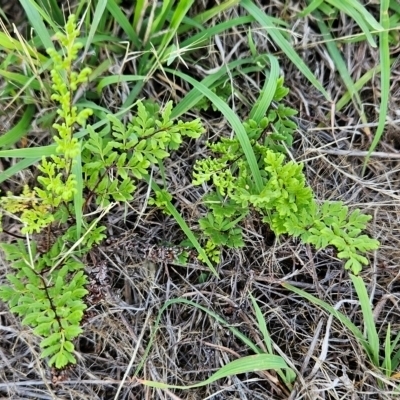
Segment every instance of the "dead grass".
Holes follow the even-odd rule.
[[[200,281],[201,268],[191,264],[187,268],[141,260],[133,253],[125,250],[128,242],[121,240],[118,248],[109,253],[105,246],[86,260],[90,270],[93,260],[106,263],[111,284],[102,302],[91,307],[84,334],[77,340],[78,365],[66,374],[63,383],[51,384],[51,373],[39,359],[38,340],[0,303],[0,394],[9,399],[113,399],[119,389],[119,399],[374,399],[395,399],[392,382],[379,389],[377,376],[359,345],[342,325],[314,306],[282,288],[280,282],[287,281],[339,308],[361,326],[362,321],[354,290],[342,264],[331,250],[316,251],[289,238],[274,238],[268,227],[262,225],[256,214],[245,221],[247,246],[244,250],[225,252],[219,269],[220,279],[210,276],[205,284]],[[399,293],[400,236],[399,167],[398,122],[393,122],[372,158],[365,176],[361,176],[362,164],[371,139],[359,122],[357,111],[351,104],[330,119],[325,116],[333,109],[299,73],[294,66],[281,55],[280,62],[290,94],[288,103],[299,111],[298,119],[300,127],[292,153],[294,159],[304,162],[308,180],[318,199],[340,200],[374,216],[368,233],[382,242],[380,250],[370,256],[371,264],[362,274],[373,297],[376,321],[383,339],[388,322],[396,333],[400,328]],[[194,301],[218,313],[263,347],[248,292],[256,298],[263,311],[277,351],[297,371],[298,380],[291,394],[271,371],[230,377],[202,388],[188,391],[164,391],[143,387],[132,379],[134,370],[143,359],[159,308],[168,300],[181,297]],[[142,378],[178,385],[188,385],[205,379],[227,362],[252,353],[232,333],[199,310],[180,304],[167,308],[141,373]],[[200,190],[191,186],[191,169],[195,159],[205,152],[205,139],[231,134],[230,129],[218,113],[200,113],[207,129],[206,137],[197,143],[189,142],[168,163],[169,189],[188,224],[194,228],[200,215]],[[144,184],[139,190],[134,202],[127,208],[114,209],[107,222],[110,235],[118,235],[134,227],[141,240],[138,244],[178,243],[184,238],[173,219],[145,208],[147,188]],[[296,7],[273,1],[268,12],[293,23],[293,39],[300,53],[336,102],[344,92],[343,85],[335,72],[311,18],[296,20]],[[247,51],[244,31],[232,31],[220,36],[214,47],[198,52],[200,68],[191,64],[191,71],[200,78],[229,58],[236,59]],[[378,56],[366,43],[341,44],[354,81],[377,64]],[[160,73],[147,84],[141,96],[156,99],[163,103],[171,97],[177,102],[189,87]],[[360,93],[370,122],[378,120],[379,80],[376,76]],[[254,102],[263,79],[261,75],[242,77],[232,84],[248,102]],[[391,98],[389,107],[393,121],[399,120],[398,71],[394,67]],[[338,38],[358,33],[357,28],[347,17],[342,17],[334,33]],[[259,27],[254,25],[255,39],[259,50],[275,52],[274,47]],[[124,97],[122,92],[109,93],[101,100],[112,109],[119,106],[117,99]],[[243,119],[249,111],[236,96],[230,104]],[[2,259],[0,277],[8,272],[7,264]],[[235,9],[219,19],[235,17]],[[14,177],[12,181],[22,183],[27,177]],[[122,380],[129,367],[128,379]],[[396,48],[393,57],[400,53]]]

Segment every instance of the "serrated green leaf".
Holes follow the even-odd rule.
[[[62,336],[62,333],[60,332],[55,332],[48,337],[43,340],[40,344],[40,347],[43,348],[53,345],[61,340]]]
[[[62,289],[64,285],[64,281],[63,277],[67,274],[68,270],[69,269],[65,268],[65,275],[63,274],[58,274],[54,287],[54,292],[58,294],[61,293]]]
[[[41,358],[44,358],[50,356],[59,351],[61,347],[61,343],[57,343],[42,350],[41,354]]]
[[[88,294],[88,290],[87,290],[83,288],[77,288],[79,289],[75,289],[72,294],[72,298],[76,299],[77,298],[81,298]]]
[[[100,150],[98,145],[94,146],[95,145],[89,144],[92,142],[87,142],[84,146],[85,149],[90,150],[91,153],[96,154],[102,155],[102,152]]]
[[[159,148],[155,148],[152,152],[153,156],[161,160],[167,157],[169,157],[170,154],[166,151],[162,150]],[[157,160],[156,160],[152,162],[157,162]]]
[[[17,294],[17,292],[12,287],[4,285],[3,285],[1,286],[0,287],[0,299],[2,299],[4,301],[9,301],[13,296]]]
[[[72,295],[71,291],[66,291],[62,296],[58,298],[53,300],[54,304],[58,307],[62,307],[66,304],[67,304],[70,299],[71,299]]]
[[[26,314],[29,307],[27,304],[21,304],[10,308],[10,310],[12,313],[16,313],[20,315]]]
[[[70,340],[76,337],[82,333],[83,331],[84,330],[80,327],[76,325],[69,325],[64,331],[64,332],[66,339]]]
[[[118,167],[124,170],[124,168],[126,164],[127,153],[123,153],[121,154],[120,154],[116,164],[117,166]]]
[[[104,163],[101,161],[92,161],[94,162],[89,162],[84,164],[84,171],[97,170],[104,167]]]
[[[67,352],[72,353],[74,351],[74,347],[73,343],[67,340],[64,343],[64,348]]]
[[[29,282],[26,286],[26,290],[27,289],[32,293],[35,295],[36,299],[42,299],[46,298],[46,293],[44,289],[41,289],[37,287],[37,286],[30,283]]]
[[[77,310],[69,314],[66,318],[72,325],[78,325],[81,320],[83,316],[83,312],[81,310]]]
[[[71,352],[65,351],[64,354],[67,359],[68,363],[71,364],[76,364],[76,362],[77,362],[75,358]]]
[[[61,351],[56,354],[50,359],[49,364],[51,365],[55,364],[56,368],[60,369],[64,367],[68,364],[68,357],[67,357],[65,352],[64,352]]]
[[[43,323],[51,321],[54,321],[54,316],[50,316],[43,314],[43,311],[37,318],[37,322],[39,323]]]
[[[33,312],[26,316],[22,321],[22,325],[28,325],[35,326],[40,322],[36,319],[42,315],[42,312]]]
[[[362,264],[358,261],[354,259],[349,259],[345,264],[345,268],[346,270],[350,270],[352,271],[354,275],[358,275],[362,270]]]
[[[25,292],[25,286],[21,280],[16,277],[16,276],[11,274],[7,274],[6,276],[9,282],[20,292]]]
[[[105,165],[108,166],[110,166],[114,164],[118,156],[119,156],[117,152],[111,152],[106,159]]]
[[[50,334],[53,321],[50,322],[40,323],[33,331],[35,335],[42,336],[47,336]]]

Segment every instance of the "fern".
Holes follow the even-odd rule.
[[[87,280],[83,271],[84,265],[71,258],[66,258],[61,268],[52,270],[54,257],[58,258],[63,248],[63,238],[60,238],[52,247],[48,254],[40,256],[37,252],[35,242],[31,242],[29,252],[24,242],[20,240],[15,244],[2,244],[1,247],[5,254],[7,260],[11,262],[11,267],[15,270],[13,274],[8,274],[7,278],[13,286],[0,286],[0,298],[9,303],[10,311],[21,316],[23,325],[29,325],[33,327],[33,333],[41,337],[42,357],[50,357],[49,364],[61,368],[70,363],[75,363],[73,339],[81,333],[80,323],[86,306],[82,299],[88,293],[85,287]]]
[[[48,364],[59,368],[75,363],[73,339],[82,332],[80,325],[86,306],[83,299],[87,292],[85,288],[87,281],[84,271],[84,265],[67,254],[65,243],[70,239],[71,231],[67,230],[48,250],[41,254],[37,250],[36,242],[30,238],[27,242],[19,241],[15,244],[3,244],[2,248],[15,273],[6,275],[10,285],[0,287],[0,299],[8,302],[11,312],[23,317],[22,323],[33,327],[33,333],[41,337],[42,357],[49,358]],[[53,137],[56,144],[56,153],[48,158],[43,158],[39,166],[38,186],[31,189],[25,185],[21,196],[14,196],[9,193],[0,200],[1,207],[22,222],[21,233],[29,235],[35,232],[39,234],[56,222],[61,225],[66,223],[74,213],[73,202],[77,189],[76,176],[71,172],[80,152],[80,146],[74,135],[76,125],[84,126],[92,111],[88,109],[78,111],[78,107],[72,105],[73,94],[87,78],[91,71],[87,68],[75,72],[73,63],[82,44],[76,40],[79,34],[75,23],[75,19],[72,15],[67,21],[65,34],[57,33],[56,37],[63,50],[61,56],[55,49],[47,50],[53,62],[53,68],[50,72],[52,81],[52,100],[60,105],[57,111],[58,119],[52,126],[58,134]],[[88,239],[93,243],[97,240],[89,235]],[[80,251],[89,249],[83,246]]]
[[[215,143],[207,145],[215,155],[196,162],[193,174],[193,184],[198,185],[211,181],[216,189],[211,202],[207,196],[203,199],[209,210],[205,217],[200,219],[199,225],[207,243],[206,248],[215,260],[217,246],[239,247],[244,245],[239,222],[252,208],[263,216],[262,221],[268,224],[276,235],[288,234],[301,238],[303,242],[312,244],[319,249],[332,245],[337,248],[339,258],[347,260],[344,267],[356,274],[369,262],[363,254],[378,247],[380,242],[362,234],[370,217],[356,210],[349,215],[347,207],[340,202],[325,202],[318,208],[311,189],[306,182],[302,164],[286,160],[284,152],[287,145],[291,146],[296,125],[290,118],[297,112],[278,103],[259,123],[250,119],[244,124],[256,156],[263,180],[263,190],[257,192],[251,178],[251,173],[238,140],[222,138]],[[275,102],[282,100],[287,93],[280,78],[274,98]]]
[[[150,102],[137,101],[137,114],[127,126],[123,125],[114,115],[108,115],[112,128],[112,138],[102,137],[89,126],[89,140],[84,145],[84,150],[82,156],[84,165],[83,169],[86,186],[95,194],[97,204],[105,205],[112,201],[130,201],[137,186],[135,182],[148,175],[152,165],[157,165],[170,155],[170,150],[177,150],[185,137],[197,138],[203,133],[204,129],[198,119],[193,121],[185,122],[171,120],[172,102],[168,102],[162,111],[156,105]]]
[[[148,176],[151,168],[160,164],[174,150],[178,149],[185,137],[197,138],[205,131],[199,120],[185,121],[171,119],[172,102],[167,103],[163,109],[148,101],[138,101],[136,114],[126,126],[114,115],[107,115],[112,131],[96,132],[91,125],[87,125],[88,136],[79,143],[74,134],[77,128],[86,125],[92,110],[72,105],[74,94],[87,79],[91,71],[87,68],[76,70],[75,60],[81,46],[74,16],[70,16],[64,32],[56,35],[61,48],[60,53],[54,50],[48,50],[54,68],[50,71],[52,82],[52,100],[58,105],[57,120],[53,125],[56,134],[53,138],[57,146],[54,155],[42,159],[38,167],[38,186],[33,188],[26,186],[19,196],[8,193],[0,198],[0,207],[9,215],[21,222],[21,232],[27,236],[26,242],[20,240],[15,244],[3,244],[2,248],[14,272],[7,275],[8,285],[0,286],[0,299],[7,302],[12,312],[20,316],[23,324],[31,326],[34,334],[41,338],[42,357],[47,358],[49,365],[62,368],[75,363],[73,340],[82,332],[81,323],[86,306],[85,301],[87,280],[82,262],[76,261],[87,254],[93,246],[100,243],[105,237],[105,228],[85,216],[84,209],[76,210],[76,204],[83,204],[83,209],[92,201],[103,207],[114,201],[126,202],[133,198],[138,182]],[[62,232],[54,243],[39,252],[37,243],[30,235],[36,232],[39,241],[55,228]],[[166,201],[172,197],[164,190],[157,193],[149,203],[165,209]],[[76,202],[78,191],[77,179],[81,180],[82,192],[85,197]],[[73,254],[67,243],[76,243],[78,239],[79,247],[75,246]],[[76,177],[72,171],[82,169],[82,176]],[[79,229],[77,223],[78,215],[81,219]]]
[[[56,149],[51,157],[43,158],[38,166],[38,186],[31,188],[26,185],[20,195],[8,193],[0,198],[0,208],[21,223],[21,233],[26,234],[27,240],[1,246],[13,271],[7,275],[8,285],[0,286],[0,299],[7,302],[12,312],[20,316],[24,325],[29,325],[35,334],[40,337],[41,356],[48,359],[48,364],[59,369],[76,362],[73,340],[82,332],[81,323],[86,306],[85,301],[87,280],[83,264],[78,260],[104,239],[106,230],[83,211],[93,202],[101,208],[114,201],[127,202],[133,199],[139,182],[148,178],[151,168],[160,167],[171,152],[177,150],[185,138],[197,138],[205,131],[199,120],[185,121],[171,119],[173,104],[168,102],[162,109],[150,101],[137,101],[130,123],[124,124],[113,114],[107,116],[110,128],[97,133],[87,122],[93,111],[73,104],[74,95],[91,73],[89,68],[77,69],[76,58],[82,45],[76,25],[75,16],[70,16],[64,32],[56,35],[61,49],[47,51],[54,65],[50,73],[52,81],[52,100],[58,105],[57,118],[54,124]],[[365,252],[377,248],[379,242],[361,234],[370,218],[357,210],[350,213],[342,203],[326,202],[318,206],[302,172],[302,165],[285,159],[285,147],[291,145],[296,127],[291,119],[295,111],[279,103],[288,92],[280,78],[274,97],[274,106],[261,121],[248,120],[244,124],[256,156],[263,181],[263,188],[259,193],[255,190],[250,169],[238,140],[223,138],[207,145],[215,155],[196,162],[192,181],[196,186],[212,180],[215,190],[203,198],[207,211],[199,221],[205,252],[212,261],[219,263],[222,247],[236,248],[244,245],[243,232],[240,224],[252,210],[256,210],[277,235],[290,234],[319,248],[334,245],[338,250],[338,256],[346,261],[345,267],[356,273],[367,263]],[[44,250],[38,251],[38,245],[31,235],[35,233],[43,237],[56,228],[61,231],[57,239]],[[163,188],[148,202],[168,213],[167,206],[173,197]],[[74,136],[76,129],[85,125],[88,135],[79,142]],[[84,198],[78,198],[78,181]],[[67,244],[79,242],[73,251]],[[72,172],[81,170],[83,175],[78,177]],[[182,261],[188,256],[182,252]]]

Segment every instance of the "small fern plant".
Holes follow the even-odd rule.
[[[172,102],[168,103],[163,110],[151,102],[137,102],[137,113],[126,126],[113,115],[107,115],[110,129],[97,132],[86,122],[94,111],[71,103],[75,93],[87,80],[91,72],[89,68],[76,70],[76,61],[81,44],[75,18],[72,14],[66,23],[65,32],[56,34],[61,50],[47,50],[54,64],[51,71],[52,87],[52,100],[58,104],[58,119],[53,126],[56,132],[54,139],[56,145],[55,154],[42,160],[38,166],[39,174],[37,186],[32,188],[25,186],[20,196],[8,193],[0,198],[0,205],[3,212],[21,223],[21,232],[27,238],[11,244],[2,243],[1,247],[13,271],[7,275],[8,285],[0,286],[0,299],[9,303],[10,311],[22,317],[22,324],[33,327],[33,333],[41,338],[42,357],[48,358],[48,364],[59,369],[76,363],[73,340],[82,332],[81,324],[86,306],[85,299],[88,283],[83,263],[79,261],[95,244],[99,244],[105,237],[105,227],[84,212],[94,203],[101,210],[111,202],[132,200],[138,182],[149,175],[150,169],[159,164],[174,150],[178,149],[184,137],[198,138],[204,130],[199,120],[185,122],[171,120]],[[89,134],[79,142],[74,136],[77,129],[85,126]]]
[[[80,145],[73,135],[76,125],[83,126],[93,111],[85,108],[78,112],[78,108],[72,105],[73,94],[81,84],[87,81],[91,69],[85,68],[78,72],[73,70],[73,63],[82,44],[76,40],[79,34],[74,19],[71,15],[66,25],[66,34],[58,33],[56,37],[60,44],[64,55],[60,55],[54,48],[47,51],[53,62],[53,68],[50,73],[52,82],[52,100],[60,105],[57,111],[58,121],[52,126],[58,134],[53,137],[56,145],[55,154],[49,158],[43,158],[39,166],[40,175],[37,180],[39,185],[31,189],[26,185],[20,197],[9,193],[1,198],[0,202],[2,209],[22,223],[21,233],[26,235],[27,241],[18,240],[16,244],[2,244],[2,249],[14,272],[7,275],[10,286],[0,286],[0,299],[8,301],[11,311],[23,317],[22,323],[34,327],[33,333],[41,337],[42,357],[49,357],[49,365],[54,365],[58,368],[75,363],[73,339],[83,331],[80,325],[86,306],[83,299],[88,292],[85,287],[87,281],[84,271],[84,265],[75,258],[71,251],[67,251],[66,244],[71,238],[73,229],[69,229],[53,243],[48,243],[46,250],[42,254],[38,249],[37,243],[30,236],[35,233],[44,237],[52,226],[65,224],[74,211],[73,202],[77,189],[76,177],[72,172],[80,151]]]
[[[89,138],[83,147],[83,172],[86,186],[95,197],[97,204],[105,205],[112,201],[131,201],[136,187],[136,182],[149,175],[151,167],[159,164],[170,155],[170,150],[177,150],[180,146],[184,137],[197,138],[203,133],[204,129],[199,119],[184,122],[171,120],[171,113],[173,109],[173,105],[171,101],[167,103],[162,111],[158,105],[148,101],[144,102],[138,101],[137,106],[137,115],[126,126],[112,114],[107,116],[111,124],[112,133],[103,137],[88,126]]]
[[[205,238],[205,248],[210,258],[219,262],[221,245],[235,248],[244,246],[242,230],[239,223],[253,210],[260,214],[263,222],[268,224],[276,236],[287,234],[298,237],[305,243],[309,243],[320,249],[332,245],[338,250],[337,257],[346,260],[345,267],[357,275],[368,262],[365,252],[378,248],[380,242],[361,233],[372,216],[362,214],[358,209],[350,213],[347,206],[340,202],[324,201],[320,207],[316,201],[311,188],[307,184],[303,169],[303,164],[292,161],[286,161],[285,146],[291,146],[296,125],[291,118],[297,112],[279,103],[258,123],[253,120],[247,120],[244,124],[256,157],[263,181],[263,189],[259,193],[253,184],[250,168],[246,160],[238,139],[220,138],[216,143],[208,143],[208,147],[214,155],[196,162],[193,174],[193,184],[198,185],[211,181],[215,190],[204,197],[204,202],[208,209],[207,215],[200,219],[199,224]],[[283,81],[280,77],[273,101],[280,103],[288,91],[283,85]]]
[[[63,245],[61,237],[46,254],[39,254],[35,242],[31,241],[28,248],[21,239],[17,244],[2,244],[2,249],[6,255],[6,259],[10,262],[14,272],[6,276],[11,285],[0,287],[0,299],[8,302],[11,312],[23,317],[22,324],[34,327],[33,333],[42,338],[40,345],[42,349],[41,357],[50,357],[49,364],[61,368],[69,364],[75,364],[73,339],[83,331],[80,325],[86,306],[82,299],[88,292],[85,288],[87,280],[83,270],[84,265],[71,257],[67,257],[59,268],[54,269],[54,258],[58,258]]]

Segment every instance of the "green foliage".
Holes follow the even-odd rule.
[[[64,238],[59,238],[46,255],[38,255],[35,243],[32,240],[29,250],[21,239],[15,244],[2,244],[1,247],[14,270],[13,274],[8,274],[7,278],[13,286],[0,286],[0,299],[9,303],[10,311],[22,317],[22,324],[33,327],[33,333],[43,338],[40,345],[42,349],[41,357],[50,357],[49,364],[61,368],[70,363],[75,363],[73,339],[81,333],[80,323],[86,306],[82,299],[88,293],[85,287],[87,280],[83,271],[84,265],[70,257],[64,259],[63,264],[60,268],[52,269],[55,258],[59,257],[63,249]]]
[[[360,233],[366,228],[366,224],[371,217],[356,210],[349,214],[348,208],[340,202],[324,202],[320,208],[317,204],[311,188],[307,185],[302,163],[287,161],[284,152],[286,146],[291,146],[296,125],[290,118],[295,111],[278,103],[259,124],[249,119],[244,124],[256,156],[263,181],[263,187],[260,193],[256,191],[250,168],[245,158],[238,139],[221,138],[215,143],[209,143],[208,146],[215,156],[199,160],[195,164],[193,175],[193,184],[199,185],[211,180],[215,189],[214,193],[203,199],[209,210],[206,216],[198,222],[207,242],[206,248],[214,260],[218,258],[215,251],[218,246],[239,247],[244,245],[241,229],[238,224],[252,208],[262,215],[262,221],[268,224],[276,235],[289,234],[296,237],[300,237],[303,242],[312,244],[317,248],[324,248],[332,244],[338,251],[338,257],[347,260],[344,267],[357,274],[368,261],[363,254],[378,247],[380,242]],[[282,100],[287,93],[280,79],[274,99]]]
[[[156,191],[155,194],[155,198],[150,198],[148,202],[149,205],[153,205],[157,207],[162,210],[165,214],[170,215],[170,213],[167,208],[167,204],[172,200],[172,196],[167,190],[163,189],[162,190]]]
[[[84,68],[78,72],[74,71],[73,61],[77,58],[78,51],[84,45],[76,40],[80,32],[76,28],[75,18],[73,14],[67,21],[65,34],[58,32],[55,36],[63,50],[61,56],[55,49],[49,49],[48,53],[53,62],[53,68],[50,72],[52,83],[52,100],[60,104],[57,111],[58,121],[52,125],[57,133],[53,138],[57,145],[56,154],[47,159],[43,158],[38,168],[41,173],[37,180],[40,185],[32,190],[25,188],[21,196],[17,197],[10,195],[1,199],[0,204],[5,210],[13,214],[20,213],[19,217],[24,226],[21,231],[23,234],[39,233],[45,228],[54,222],[54,210],[62,205],[72,201],[76,192],[76,176],[70,172],[80,152],[80,147],[77,139],[73,137],[76,124],[83,126],[93,111],[89,109],[84,109],[78,112],[78,107],[72,105],[73,93],[84,83],[91,72],[90,68]]]
[[[336,308],[304,291],[287,283],[282,284],[285,288],[290,290],[320,307],[336,318],[352,333],[354,337],[359,343],[368,357],[371,363],[380,373],[388,378],[392,377],[398,368],[400,359],[400,351],[398,347],[400,338],[400,332],[392,332],[390,322],[386,329],[386,336],[385,341],[380,342],[378,331],[372,306],[373,302],[368,293],[366,285],[361,277],[350,274],[349,275],[356,291],[362,314],[362,318],[360,318],[364,325],[364,329],[360,330],[345,314],[337,310]]]
[[[85,288],[87,281],[83,271],[84,265],[72,258],[65,245],[70,240],[76,241],[76,237],[71,237],[72,230],[67,230],[48,250],[41,254],[37,252],[36,242],[32,239],[14,244],[3,244],[2,248],[14,271],[6,276],[11,286],[0,286],[0,298],[9,303],[10,310],[23,318],[22,323],[33,328],[33,333],[41,337],[42,357],[49,357],[48,363],[59,369],[75,362],[73,339],[82,332],[80,325],[86,306],[83,299],[87,292]],[[21,233],[29,235],[35,232],[45,236],[44,229],[48,230],[55,223],[62,227],[74,214],[73,202],[77,189],[76,177],[71,171],[80,152],[80,145],[73,135],[77,125],[84,126],[92,111],[88,109],[78,110],[77,106],[72,105],[73,95],[86,80],[91,71],[87,67],[78,72],[74,70],[74,63],[82,44],[76,40],[80,32],[76,29],[75,19],[72,15],[68,20],[65,34],[57,33],[55,37],[61,45],[61,55],[54,49],[47,50],[53,62],[53,68],[50,72],[52,83],[52,100],[59,104],[57,120],[52,126],[57,133],[53,138],[57,145],[55,154],[48,158],[43,157],[38,169],[40,173],[37,179],[38,186],[31,189],[26,185],[21,195],[16,196],[9,193],[0,199],[0,205],[5,211],[18,219],[22,224]],[[81,252],[88,249],[93,243],[98,243],[101,233],[100,229],[91,229],[92,235],[87,235],[82,242]]]
[[[220,260],[221,253],[220,248],[211,240],[207,240],[205,243],[204,248],[205,252],[211,261],[212,261],[216,263],[220,263],[221,259]],[[204,261],[204,260],[201,254],[198,257],[200,261]]]
[[[171,120],[172,102],[168,102],[162,111],[154,103],[137,101],[137,114],[130,123],[126,126],[113,115],[108,115],[112,128],[112,135],[103,137],[88,126],[89,140],[84,144],[82,156],[84,177],[87,188],[96,194],[96,203],[105,205],[112,201],[130,201],[137,186],[133,183],[148,175],[151,167],[160,163],[170,155],[170,150],[178,149],[184,137],[197,138],[203,133],[204,129],[198,119],[186,122],[180,121],[175,122]]]
[[[87,81],[92,71],[76,62],[81,47],[75,17],[71,15],[65,27],[65,33],[56,33],[55,38],[59,44],[59,50],[49,49],[48,53],[53,64],[50,72],[52,93],[51,100],[57,104],[57,118],[53,125],[56,148],[52,156],[43,158],[38,167],[37,187],[26,186],[20,195],[8,193],[0,198],[0,208],[22,224],[21,232],[28,238],[15,244],[3,244],[2,248],[14,272],[7,275],[9,285],[0,286],[0,299],[8,303],[11,311],[19,315],[24,325],[29,325],[41,339],[42,357],[48,358],[48,364],[60,368],[76,363],[73,341],[82,331],[81,323],[86,305],[84,301],[87,281],[83,264],[77,260],[105,238],[105,228],[85,215],[86,207],[93,202],[101,209],[112,202],[126,202],[132,200],[139,182],[148,178],[152,168],[162,168],[163,160],[180,147],[184,138],[197,138],[205,131],[199,120],[185,121],[171,119],[173,104],[169,101],[163,109],[149,101],[137,101],[131,121],[125,124],[115,115],[107,115],[109,129],[98,132],[86,123],[94,111],[73,102],[77,93]],[[220,138],[217,142],[207,144],[214,156],[196,162],[193,175],[193,183],[199,185],[211,180],[215,190],[203,198],[208,211],[199,221],[205,253],[214,262],[219,263],[222,247],[235,248],[244,246],[243,233],[240,223],[253,209],[260,214],[263,222],[268,223],[276,235],[290,234],[319,248],[334,245],[338,250],[338,257],[347,260],[345,266],[357,274],[367,262],[364,252],[377,248],[379,242],[361,234],[370,218],[356,210],[349,214],[348,208],[339,202],[326,202],[318,206],[302,172],[303,165],[285,159],[286,147],[291,146],[296,125],[291,118],[297,112],[281,103],[288,92],[281,77],[277,83],[272,105],[265,117],[257,121],[250,119],[243,124],[254,151],[263,182],[262,191],[256,191],[250,168],[238,139]],[[36,241],[29,235],[36,233],[43,236],[56,227],[62,232],[56,242],[43,252],[38,251]],[[157,190],[154,197],[149,199],[149,203],[170,214],[172,196],[165,190]],[[160,54],[166,56],[171,50],[168,46],[178,25],[159,46]],[[168,13],[165,8],[153,21],[153,34],[158,31],[155,26],[162,26]],[[212,90],[223,98],[230,95],[230,86],[217,86]],[[88,134],[79,141],[74,135],[79,127],[86,127]],[[143,58],[141,70],[148,70],[148,55]],[[184,263],[190,255],[182,251],[179,261]],[[68,243],[78,243],[73,252]],[[185,8],[177,18],[182,19],[186,12]]]
[[[85,216],[84,209],[78,211],[74,205],[81,204],[85,207],[92,202],[103,207],[114,201],[126,202],[132,199],[138,182],[148,177],[151,168],[160,165],[170,152],[179,148],[184,138],[197,138],[205,131],[199,120],[185,121],[171,119],[172,102],[168,102],[163,109],[151,102],[137,101],[137,113],[126,126],[114,115],[107,115],[111,131],[96,132],[91,125],[86,126],[89,135],[80,142],[73,136],[77,128],[84,126],[94,111],[72,104],[76,92],[86,81],[91,72],[89,68],[77,69],[76,58],[83,44],[78,41],[79,32],[76,28],[75,17],[71,15],[65,27],[65,34],[59,33],[55,36],[60,45],[60,51],[48,50],[54,66],[50,72],[52,83],[52,100],[58,104],[57,119],[53,126],[56,134],[53,138],[56,145],[55,155],[42,159],[39,167],[38,186],[33,188],[26,186],[18,197],[10,192],[0,198],[0,208],[22,223],[21,232],[27,236],[27,242],[20,241],[16,244],[4,244],[2,248],[14,271],[6,276],[10,285],[0,287],[0,299],[8,302],[11,312],[18,314],[22,318],[22,324],[33,327],[33,333],[41,337],[42,357],[49,358],[48,365],[60,368],[75,363],[73,339],[82,332],[80,325],[86,305],[84,301],[87,281],[83,264],[75,260],[87,254],[91,247],[101,242],[105,237],[105,228]],[[30,234],[37,233],[42,240],[55,228],[62,232],[56,242],[41,252],[37,251],[37,244]],[[165,190],[160,190],[150,202],[163,209],[171,197]],[[74,246],[74,252],[67,244],[78,242],[80,246]],[[84,197],[77,200],[79,185]],[[82,170],[82,176],[75,176],[74,170]],[[81,220],[78,230],[77,215]],[[181,255],[183,263],[187,256]]]
[[[358,209],[349,214],[347,206],[344,206],[342,202],[324,202],[314,219],[314,223],[307,232],[303,232],[302,236],[303,240],[314,245],[318,248],[323,248],[329,245],[336,247],[338,251],[337,256],[342,259],[346,259],[345,268],[356,274],[360,272],[363,265],[368,265],[368,259],[362,255],[368,251],[377,249],[379,245],[378,241],[360,233],[366,228],[367,223],[372,217],[361,213]]]
[[[237,224],[247,215],[248,210],[240,207],[232,200],[224,202],[216,193],[204,197],[204,203],[207,204],[210,211],[205,217],[199,220],[199,224],[202,230],[211,240],[216,246],[226,246],[230,248],[235,248],[242,247],[244,244],[242,237],[242,230]]]
[[[232,95],[232,89],[231,85],[226,82],[224,84],[220,84],[215,86],[211,88],[212,92],[214,93],[225,102],[228,102],[229,97]],[[207,97],[203,97],[196,105],[196,108],[200,110],[207,110],[211,107],[213,111],[217,111],[218,109]]]

